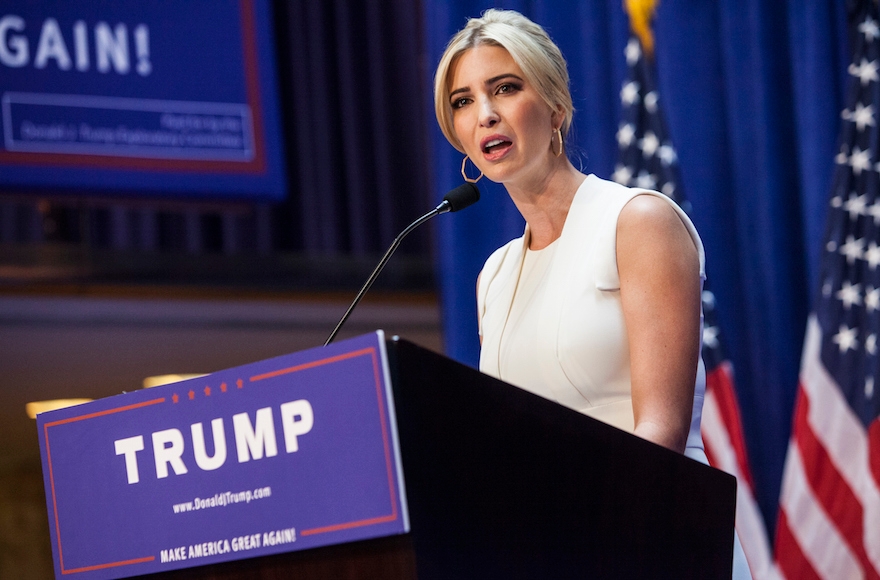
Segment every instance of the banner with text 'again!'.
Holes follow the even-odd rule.
[[[150,0],[116,0],[112,2],[70,2],[62,0],[0,1],[0,191],[64,192],[73,195],[124,195],[229,199],[281,200],[286,192],[271,5],[267,0],[190,0],[170,5]]]

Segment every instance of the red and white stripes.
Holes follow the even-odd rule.
[[[783,477],[776,541],[776,559],[781,572],[787,579],[814,578],[840,579],[853,578],[880,579],[880,485],[878,479],[880,460],[880,424],[876,419],[868,431],[853,413],[840,390],[820,361],[821,330],[815,316],[811,316],[807,327],[793,430]]]
[[[773,577],[773,564],[764,523],[754,495],[754,485],[750,471],[738,404],[734,390],[733,373],[730,363],[724,362],[707,375],[707,387],[702,416],[702,435],[707,456],[711,465],[735,476],[737,481],[736,528],[754,580],[766,580]]]

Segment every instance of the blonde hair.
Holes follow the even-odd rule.
[[[434,81],[434,94],[435,114],[439,125],[445,137],[457,150],[464,151],[455,133],[452,118],[452,108],[449,99],[451,70],[458,58],[469,49],[482,45],[498,46],[507,50],[524,74],[525,78],[553,111],[562,106],[564,114],[563,122],[560,128],[562,134],[567,136],[574,110],[569,87],[569,77],[565,60],[561,52],[543,28],[518,12],[511,10],[488,9],[480,18],[469,19],[466,26],[450,40],[438,65]]]

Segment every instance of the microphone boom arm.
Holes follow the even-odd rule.
[[[423,223],[437,215],[451,211],[451,204],[445,199],[441,204],[412,223],[396,237],[380,261],[358,293],[346,312],[341,319],[324,344],[325,347],[332,342],[353,311],[370,288],[404,238],[411,232]]]

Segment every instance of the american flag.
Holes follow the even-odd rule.
[[[860,4],[854,61],[847,69],[851,77],[846,109],[842,113],[840,146],[829,205],[817,300],[807,325],[793,425],[783,477],[775,550],[779,569],[786,578],[880,578],[880,385],[875,385],[880,369],[877,338],[880,327],[880,168],[876,107],[880,100],[880,28],[875,1],[869,0]]]
[[[737,477],[736,527],[753,577],[758,579],[772,576],[772,564],[766,530],[753,493],[754,487],[749,466],[734,383],[732,366],[723,353],[719,329],[715,319],[715,298],[707,286],[703,294],[704,326],[702,355],[707,371],[707,385],[702,418],[702,433],[707,456],[710,464]],[[690,209],[681,185],[676,151],[668,135],[652,73],[652,62],[636,36],[631,36],[625,51],[629,74],[621,89],[622,119],[617,135],[621,158],[611,178],[621,184],[660,191],[673,199],[685,210]]]

